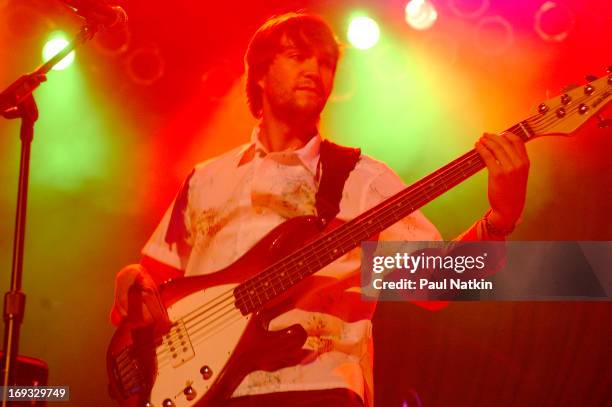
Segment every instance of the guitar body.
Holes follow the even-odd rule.
[[[227,268],[211,274],[173,280],[160,287],[161,296],[172,324],[169,331],[160,336],[154,327],[132,329],[125,324],[120,325],[112,339],[107,352],[107,369],[110,395],[123,407],[160,406],[214,406],[229,398],[245,376],[255,370],[271,371],[300,362],[306,354],[302,347],[308,335],[299,324],[280,331],[270,332],[266,330],[268,322],[283,311],[285,300],[290,297],[291,290],[257,313],[245,315],[235,306],[233,291],[240,283],[254,276],[271,264],[286,256],[322,232],[317,217],[300,217],[291,219],[275,228],[247,253]]]

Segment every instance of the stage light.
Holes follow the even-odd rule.
[[[59,32],[52,34],[50,39],[45,44],[42,51],[43,62],[47,62],[49,60],[68,45],[69,41],[65,39],[64,34]],[[75,53],[76,52],[72,51],[58,63],[53,67],[53,70],[63,70],[67,68],[71,65],[75,58]]]
[[[350,43],[357,48],[362,49],[368,49],[374,46],[378,41],[380,36],[380,32],[377,22],[370,18],[364,16],[360,16],[352,19],[349,26],[347,35]]]
[[[503,55],[507,50],[511,48],[514,43],[514,29],[508,20],[498,15],[486,16],[479,21],[474,28],[474,40],[476,47],[485,54],[494,55]]]
[[[471,19],[479,17],[485,13],[488,9],[490,5],[488,0],[448,0],[448,7],[456,16],[467,19]]]
[[[152,45],[147,47],[139,48],[131,51],[126,60],[126,67],[128,75],[133,82],[140,85],[149,86],[156,82],[163,77],[165,70],[165,61],[161,52],[157,46]]]
[[[427,0],[411,0],[406,4],[405,11],[405,20],[411,27],[417,30],[425,30],[431,27],[435,22],[437,20],[438,14],[433,3]]]
[[[568,6],[551,1],[545,1],[540,7],[535,16],[535,30],[544,41],[559,42],[565,40],[573,28],[575,23],[575,16]]]

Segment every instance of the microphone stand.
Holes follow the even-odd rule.
[[[4,351],[2,374],[3,397],[2,402],[3,407],[7,405],[8,386],[16,385],[15,364],[18,352],[20,328],[24,316],[26,296],[22,290],[23,262],[30,158],[30,149],[34,136],[34,125],[38,117],[38,109],[32,93],[42,82],[46,81],[46,74],[59,62],[73,50],[92,38],[101,26],[98,24],[87,22],[69,45],[59,52],[55,56],[31,73],[21,76],[0,94],[0,115],[8,119],[21,119],[20,135],[21,143],[21,153],[12,260],[12,268],[10,290],[4,296],[4,318],[5,326],[3,347]]]

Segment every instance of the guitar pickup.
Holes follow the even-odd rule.
[[[127,347],[118,354],[113,356],[113,373],[116,381],[119,385],[120,396],[125,399],[140,392],[145,386],[145,382],[140,365],[132,353],[132,347]],[[116,395],[112,395],[114,399]]]

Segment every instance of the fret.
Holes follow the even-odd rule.
[[[257,309],[256,305],[252,296],[250,296],[248,297],[251,305],[250,309],[247,305],[247,310],[250,312],[255,309]]]
[[[300,281],[301,279],[301,277],[300,276],[295,274],[294,272],[290,272],[289,274],[289,278],[291,282],[291,284],[293,284]]]
[[[518,125],[522,132],[524,136],[524,138],[523,138],[525,141],[534,136],[534,133],[527,121],[522,121],[518,123]]]

